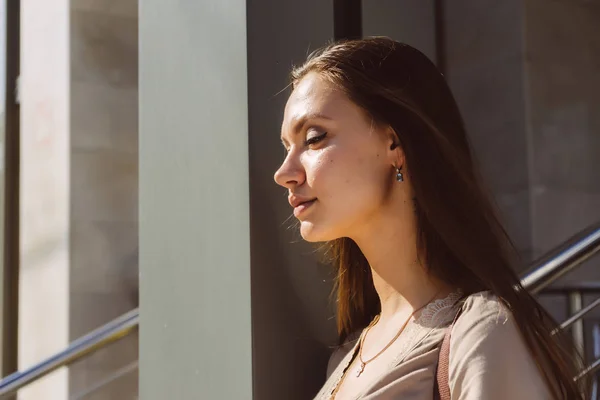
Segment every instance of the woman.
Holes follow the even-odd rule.
[[[337,321],[340,345],[330,360],[330,376],[316,399],[432,399],[437,392],[436,371],[440,357],[449,357],[447,377],[439,383],[447,386],[452,399],[470,400],[479,399],[584,399],[582,382],[573,380],[578,368],[570,346],[562,334],[550,335],[555,323],[522,286],[511,266],[516,260],[512,245],[496,216],[490,198],[482,188],[460,113],[444,78],[421,52],[384,37],[335,43],[313,54],[304,65],[292,71],[293,91],[287,103],[282,126],[282,142],[288,153],[275,176],[276,182],[289,190],[289,201],[300,224],[301,237],[310,242],[324,242],[337,270]],[[450,328],[449,349],[440,354],[440,345]]]

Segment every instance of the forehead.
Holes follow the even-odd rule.
[[[316,73],[310,73],[299,81],[290,96],[285,107],[283,125],[281,129],[292,128],[294,123],[308,115],[323,114],[334,120],[338,115],[343,115],[345,110],[349,107],[353,107],[353,104],[342,91],[337,88],[333,84]]]

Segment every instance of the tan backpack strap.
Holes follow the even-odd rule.
[[[451,394],[449,384],[449,363],[450,341],[453,324],[451,324],[447,329],[440,349],[438,365],[436,374],[438,398],[440,400],[451,400]]]
[[[450,343],[452,330],[458,318],[462,312],[462,303],[452,323],[447,327],[440,349],[437,369],[436,374],[436,379],[434,393],[434,399],[439,400],[451,400],[451,393],[449,385],[449,373],[450,351]]]

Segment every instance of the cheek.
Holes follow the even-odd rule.
[[[332,197],[346,186],[351,183],[351,171],[347,171],[347,162],[344,157],[344,152],[340,151],[333,146],[314,154],[315,156],[308,159],[306,170],[308,184],[314,191],[314,195],[324,200]]]
[[[329,150],[324,150],[320,156],[314,163],[312,167],[312,172],[307,178],[315,191],[315,195],[326,201],[332,201],[327,205],[343,210],[361,208],[376,203],[381,195],[381,171],[377,163],[367,155],[362,155],[357,152],[339,151],[333,148]]]

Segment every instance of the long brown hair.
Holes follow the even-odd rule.
[[[512,266],[518,261],[517,252],[499,220],[491,195],[484,187],[469,144],[461,115],[453,96],[443,76],[426,56],[414,48],[383,37],[333,43],[313,53],[304,64],[291,72],[294,87],[308,72],[317,72],[337,86],[378,124],[391,126],[395,131],[404,153],[416,200],[419,257],[436,277],[468,294],[486,290],[494,293],[512,313],[526,344],[556,399],[584,399],[584,383],[573,379],[580,365],[572,344],[564,333],[551,334],[557,323],[522,286]],[[327,247],[336,267],[337,321],[340,344],[350,334],[365,327],[380,311],[380,302],[374,287],[369,264],[357,245],[350,238],[339,238],[328,243]]]

